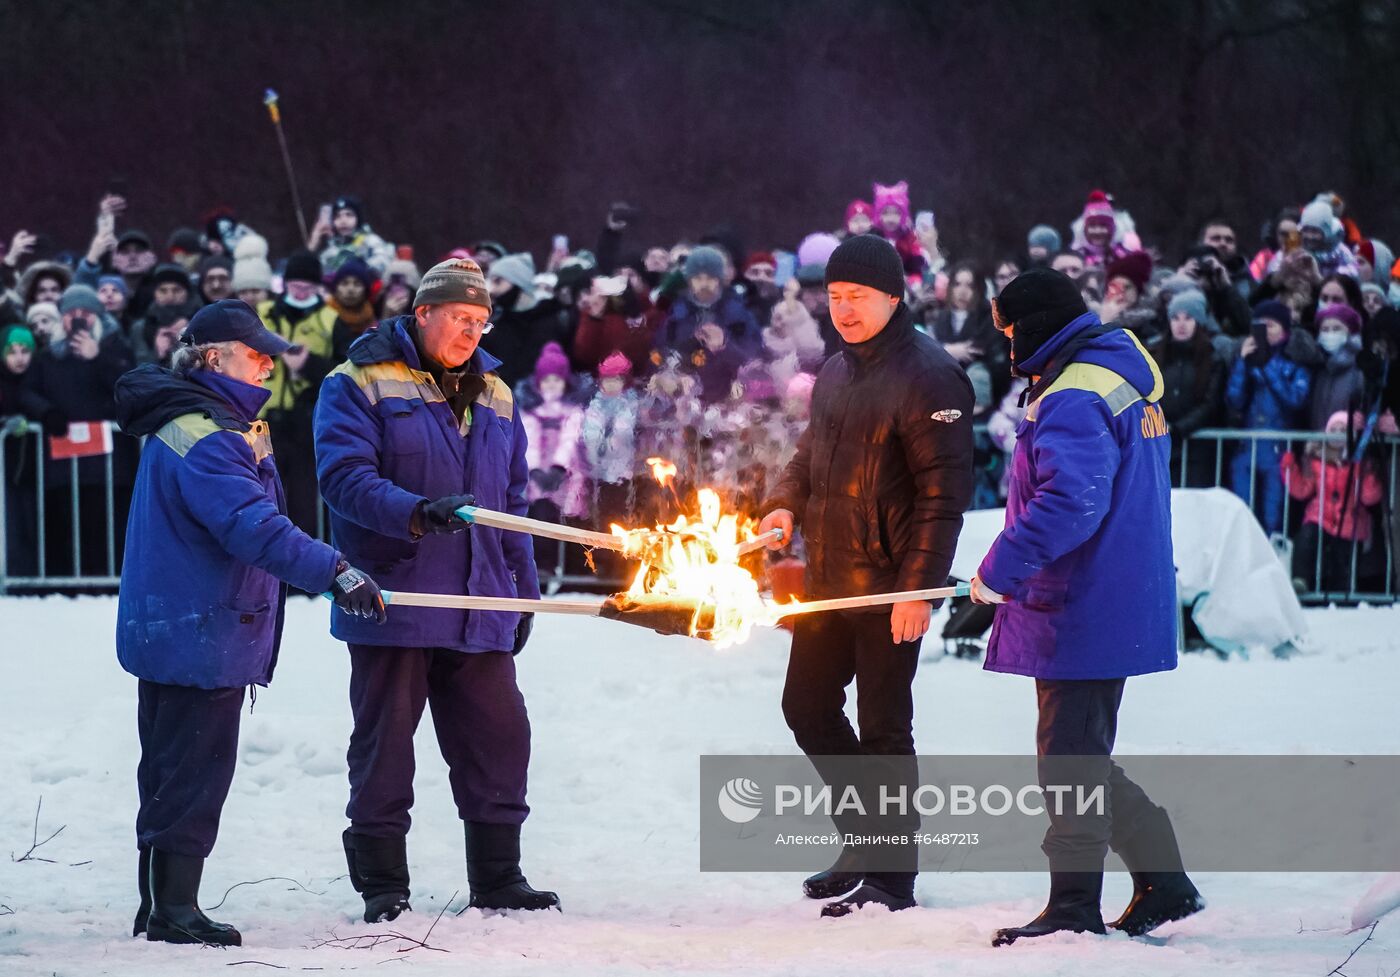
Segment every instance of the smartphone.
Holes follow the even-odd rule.
[[[396,249],[396,257],[401,260],[414,261],[414,247],[410,244],[399,244]]]
[[[329,224],[332,218],[332,204],[325,203],[321,205],[319,212],[319,222]]]
[[[933,211],[929,210],[919,211],[916,216],[915,221],[915,227],[917,231],[925,232],[932,230],[935,225],[935,216]]]
[[[1251,322],[1251,335],[1255,344],[1255,350],[1247,359],[1248,365],[1262,367],[1268,363],[1272,355],[1272,350],[1267,337],[1268,324],[1265,320],[1257,319]]]
[[[569,240],[566,235],[558,234],[553,237],[553,251],[557,253],[567,254],[569,251]]]

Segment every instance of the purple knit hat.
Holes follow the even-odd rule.
[[[1318,310],[1315,317],[1315,322],[1319,325],[1327,319],[1332,319],[1342,322],[1353,335],[1361,333],[1362,323],[1360,315],[1350,305],[1338,303],[1325,306]]]
[[[534,377],[537,383],[547,376],[559,376],[568,379],[570,372],[570,366],[568,358],[561,345],[556,342],[550,342],[544,346],[534,368]]]

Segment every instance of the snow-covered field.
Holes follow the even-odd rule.
[[[918,910],[819,921],[816,904],[800,897],[800,875],[698,873],[698,756],[703,753],[795,752],[778,708],[787,650],[786,634],[771,631],[727,652],[601,620],[542,617],[519,667],[535,731],[525,868],[533,883],[560,891],[566,912],[514,918],[461,914],[466,888],[461,834],[429,721],[418,732],[417,800],[409,843],[415,912],[392,924],[364,925],[343,862],[348,658],[326,630],[322,601],[293,600],[277,678],[244,721],[239,769],[203,889],[207,909],[236,883],[279,876],[295,879],[235,887],[213,916],[240,926],[246,946],[228,951],[151,944],[128,937],[135,904],[135,681],[119,670],[111,643],[114,599],[0,601],[0,975],[177,975],[350,970],[432,974],[621,974],[1328,975],[1362,939],[1346,931],[1352,906],[1375,880],[1375,875],[1197,875],[1209,910],[1159,931],[1161,942],[1075,936],[990,949],[993,929],[1026,921],[1042,907],[1047,880],[1038,874],[921,876]],[[1400,752],[1400,610],[1310,611],[1313,650],[1286,662],[1263,656],[1225,663],[1195,654],[1173,673],[1130,681],[1120,727],[1121,752]],[[977,664],[943,658],[932,640],[916,684],[920,752],[1011,753],[1033,749],[1034,695],[1031,681],[984,673]],[[1391,917],[1345,969],[1353,977],[1400,969],[1400,919]],[[426,949],[317,947],[325,939],[394,930],[421,938],[446,906]],[[1106,883],[1105,914],[1111,918],[1129,897],[1128,877],[1112,874]],[[30,847],[39,796],[43,797],[38,838],[65,829],[27,861],[15,862]]]

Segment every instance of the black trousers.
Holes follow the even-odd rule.
[[[222,809],[230,787],[236,762],[240,715],[245,692],[242,687],[210,690],[140,681],[138,689],[138,732],[142,752],[137,771],[139,806],[136,824],[138,849],[155,848],[175,854],[208,858],[216,840]]]
[[[883,787],[893,793],[903,786],[906,797],[912,797],[918,775],[914,749],[912,684],[917,668],[920,642],[894,643],[888,613],[866,614],[827,612],[797,617],[782,702],[784,716],[799,745],[836,796],[852,785],[863,799],[867,817],[837,820],[839,830],[865,835],[911,835],[919,827],[917,814],[891,818],[878,818],[879,790]],[[867,872],[866,878],[898,893],[912,894],[918,855],[911,836],[907,844],[887,843],[870,848],[859,845],[864,860],[880,870]],[[856,681],[858,734],[845,715],[846,688]],[[837,759],[846,757],[870,757],[857,766]]]
[[[514,657],[508,652],[466,653],[442,649],[397,648],[349,644],[352,664],[350,698],[354,724],[348,752],[350,799],[346,812],[354,832],[372,837],[403,838],[409,830],[415,767],[413,738],[426,704],[430,707],[440,750],[449,768],[449,782],[462,820],[520,825],[529,811],[525,798],[531,731],[523,697],[517,685]]]
[[[1106,801],[1102,815],[1092,810],[1080,815],[1073,800],[1068,797],[1065,809],[1057,813],[1047,793],[1046,804],[1051,823],[1042,844],[1052,872],[1100,872],[1109,846],[1118,851],[1151,820],[1165,815],[1111,758],[1116,735],[1117,719],[1126,679],[1093,680],[1036,680],[1039,713],[1037,747],[1040,785],[1071,785],[1084,790],[1086,797],[1095,787],[1104,786]]]

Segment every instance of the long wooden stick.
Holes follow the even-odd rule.
[[[908,601],[929,600],[970,595],[970,584],[958,584],[957,586],[830,599],[778,606],[779,617],[844,609],[885,605]]]
[[[465,522],[580,544],[586,547],[625,550],[627,543],[626,538],[607,533],[601,533],[473,506],[465,506],[456,510],[456,514]]]
[[[743,556],[768,546],[771,540],[784,540],[784,531],[780,528],[775,528],[751,540],[741,543],[738,548],[738,556]]]
[[[601,602],[552,600],[437,594],[391,591],[382,591],[386,604],[393,606],[410,606],[439,608],[533,613],[540,612],[590,616],[597,616],[602,606]]]

